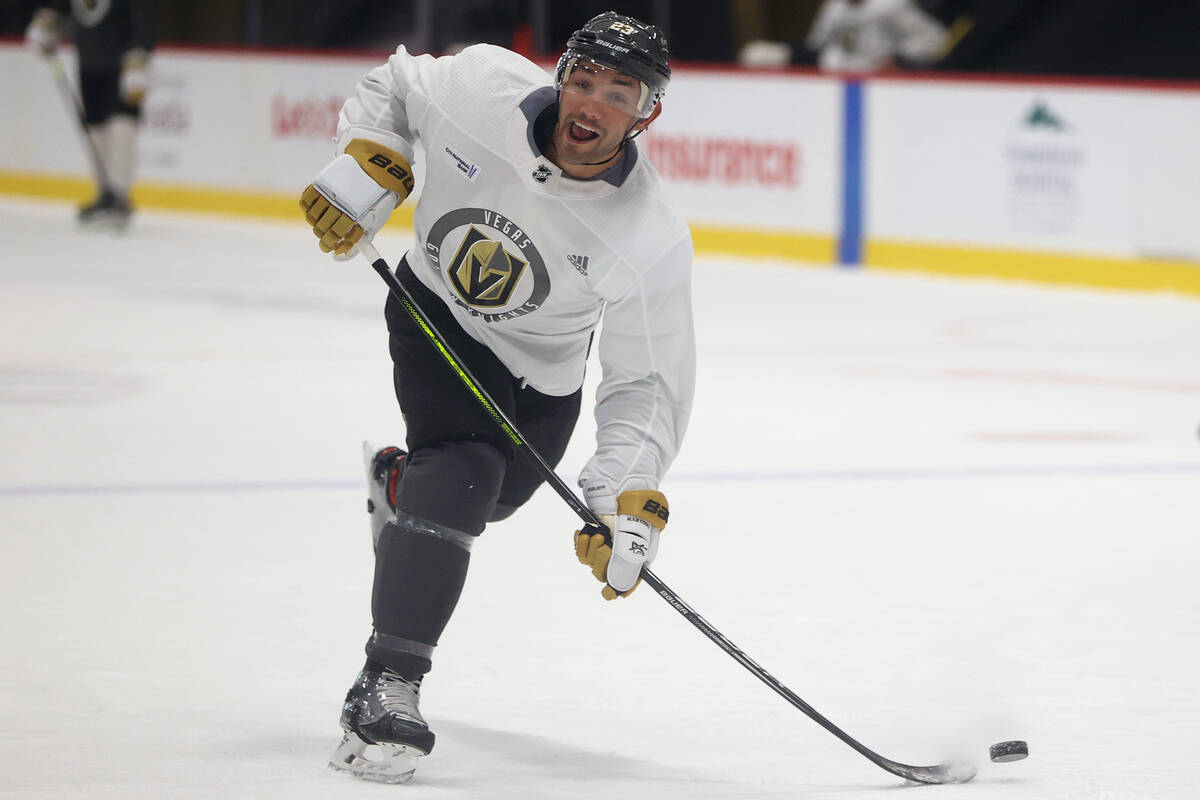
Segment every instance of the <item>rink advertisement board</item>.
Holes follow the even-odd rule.
[[[692,226],[698,249],[833,262],[845,230],[868,266],[935,269],[950,272],[1200,291],[1200,227],[1190,219],[1192,186],[1200,185],[1200,152],[1192,141],[1200,125],[1200,91],[1176,85],[1119,86],[1099,84],[861,76],[862,92],[847,91],[844,77],[805,72],[749,71],[678,68],[664,103],[664,114],[637,143],[662,174],[669,194]],[[296,217],[296,195],[331,157],[338,110],[361,76],[386,60],[386,52],[356,57],[162,48],[155,56],[152,89],[146,102],[135,200],[143,205]],[[78,129],[45,62],[21,45],[0,42],[0,103],[19,110],[0,131],[0,192],[80,198],[90,191],[88,165]],[[848,168],[843,159],[851,118],[861,120],[861,170]],[[411,201],[394,215],[398,225],[411,222]],[[71,51],[62,51],[69,75]]]
[[[1124,258],[1200,258],[1200,227],[1189,223],[1190,210],[1183,193],[1200,181],[1200,152],[1188,141],[1200,124],[1200,92],[1136,91],[1088,86],[915,81],[876,79],[868,85],[867,113],[869,235],[888,240],[940,241],[953,245],[1001,246],[1026,250],[1086,253]]]
[[[138,178],[134,194],[153,201],[165,196],[186,208],[189,191],[196,200],[195,207],[215,211],[225,199],[238,211],[252,211],[256,200],[270,214],[292,210],[299,192],[332,156],[338,110],[359,79],[386,56],[354,58],[226,53],[167,48],[156,53],[152,68],[152,87],[143,109],[143,122],[138,143]],[[3,130],[0,170],[39,174],[86,176],[90,169],[77,127],[47,65],[22,47],[0,46],[0,67],[8,77],[0,87],[0,98],[6,107],[30,109],[26,123]],[[65,49],[62,55],[74,83],[71,50]]]
[[[145,134],[141,143],[141,172],[144,180],[177,184],[202,184],[250,190],[298,193],[333,155],[333,138],[342,101],[372,64],[371,60],[354,63],[297,57],[238,57],[182,52],[161,53],[154,66],[154,91],[147,97]]]
[[[702,227],[735,230],[752,237],[755,230],[792,234],[797,241],[832,241],[836,226],[839,133],[836,112],[841,98],[838,81],[826,78],[761,77],[679,70],[672,83],[664,116],[637,142],[663,174],[670,194],[687,219]],[[364,74],[384,61],[386,55],[351,59],[310,56],[221,54],[167,49],[156,54],[139,150],[139,184],[178,186],[296,195],[332,156],[338,110]],[[45,65],[22,48],[0,47],[0,69],[20,79],[6,82],[2,92],[6,107],[34,107],[29,124],[8,128],[0,169],[85,175],[88,169],[79,140]],[[745,98],[762,91],[777,100],[747,108]],[[415,168],[419,188],[422,170],[420,153]]]
[[[666,182],[671,196],[692,224],[792,230],[833,235],[838,227],[841,83],[829,78],[679,72],[672,80],[661,117],[638,141]]]

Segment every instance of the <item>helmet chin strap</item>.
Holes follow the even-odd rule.
[[[645,127],[632,136],[628,135],[641,120],[632,124],[619,144],[614,150],[611,156],[598,162],[585,162],[580,166],[596,166],[605,164],[611,162],[619,156],[627,144],[635,138],[643,133],[646,129]]]

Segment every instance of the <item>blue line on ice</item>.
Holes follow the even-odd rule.
[[[784,482],[822,480],[914,480],[992,478],[1169,475],[1200,474],[1200,463],[1180,463],[1109,465],[1036,465],[1018,466],[797,470],[689,473],[685,471],[670,473],[667,484],[708,483]],[[233,481],[72,485],[22,485],[0,486],[0,497],[48,495],[206,493],[238,493],[292,491],[337,491],[362,489],[362,479],[348,480],[327,479],[287,481]],[[576,476],[563,476],[570,486]]]

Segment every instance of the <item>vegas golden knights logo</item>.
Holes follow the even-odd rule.
[[[424,256],[442,275],[455,305],[483,323],[503,323],[535,312],[545,304],[551,290],[551,277],[544,260],[532,238],[518,222],[487,208],[463,207],[446,212],[430,226],[424,245]]]
[[[471,225],[447,271],[458,293],[472,306],[487,308],[503,307],[507,304],[526,266],[527,262],[507,252],[501,244],[488,238],[473,225]]]
[[[91,28],[101,22],[108,13],[112,5],[112,0],[71,0],[72,12],[76,21],[85,28]]]

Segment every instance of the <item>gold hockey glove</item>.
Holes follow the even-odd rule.
[[[387,147],[366,139],[351,140],[345,152],[327,165],[301,195],[300,206],[319,241],[322,251],[331,252],[336,256],[349,256],[360,239],[365,236],[369,240],[378,232],[396,206],[410,194],[414,185],[411,167],[404,156]]]
[[[28,46],[43,56],[49,56],[56,51],[61,37],[61,33],[58,14],[53,10],[46,8],[38,8],[25,32],[25,41]]]
[[[135,106],[141,104],[145,97],[150,85],[150,55],[145,49],[136,48],[126,52],[122,58],[118,84],[120,96],[125,103]]]
[[[603,534],[575,531],[575,548],[578,561],[590,567],[594,577],[605,584],[601,595],[607,600],[628,596],[638,587],[642,568],[649,565],[656,557],[660,535],[666,524],[669,514],[666,498],[661,492],[652,490],[626,491],[616,498],[616,515],[599,514],[601,522],[609,527],[612,543],[608,542]],[[606,505],[611,506],[611,494],[605,504],[605,498],[589,498],[589,503],[602,509]]]

